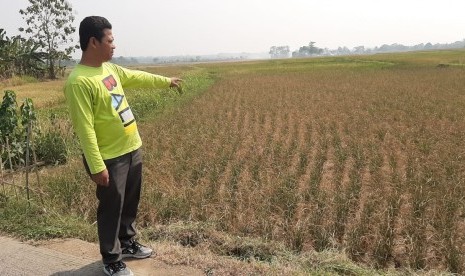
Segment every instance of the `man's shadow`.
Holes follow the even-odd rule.
[[[65,271],[57,272],[50,275],[52,276],[101,276],[106,274],[103,271],[103,266],[101,261],[97,261],[90,264],[84,266],[78,269],[68,270],[70,271]]]

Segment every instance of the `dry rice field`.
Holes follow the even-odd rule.
[[[145,183],[140,220],[145,225],[183,221],[207,222],[231,234],[282,242],[297,252],[332,249],[344,250],[354,260],[380,267],[408,267],[416,269],[438,269],[461,273],[465,270],[464,212],[465,148],[465,69],[458,65],[464,52],[425,53],[360,57],[309,59],[202,65],[204,69],[216,75],[216,82],[204,93],[185,106],[152,121],[146,121],[139,126],[144,141]]]

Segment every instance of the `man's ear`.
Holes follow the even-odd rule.
[[[89,40],[89,46],[94,47],[92,48],[96,48],[97,47],[97,43],[99,42],[95,37],[91,37]]]

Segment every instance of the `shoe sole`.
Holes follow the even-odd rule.
[[[153,255],[155,254],[153,252],[147,255],[137,255],[127,254],[123,254],[121,255],[123,259],[129,258],[142,259],[148,258],[152,256]]]

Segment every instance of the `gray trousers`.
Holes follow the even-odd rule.
[[[141,150],[139,149],[116,158],[105,160],[105,164],[109,173],[109,187],[97,186],[96,194],[99,201],[97,213],[97,221],[100,250],[104,264],[112,263],[121,260],[121,253],[122,249],[131,245],[136,234],[135,223],[140,197],[142,176],[142,157]],[[90,174],[88,165],[83,157],[86,170]]]

